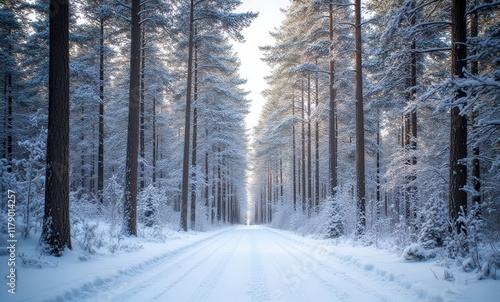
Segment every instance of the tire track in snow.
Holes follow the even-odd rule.
[[[212,246],[223,239],[227,240],[219,246],[223,247],[231,241],[231,238],[226,238],[228,234],[223,234],[225,235],[208,242],[194,251],[188,250],[181,254],[183,257],[167,267],[162,268],[162,270],[147,279],[125,291],[126,292],[121,292],[119,296],[113,298],[113,301],[120,302],[130,300],[129,297],[148,290],[147,288],[151,287],[161,280],[162,281],[168,280],[171,275],[176,275],[177,271],[185,271],[179,276],[177,276],[175,280],[169,282],[167,286],[150,301],[155,301],[158,299],[190,274],[194,269],[218,252],[216,248],[210,253],[206,254],[204,249],[208,246]],[[199,261],[192,263],[192,259],[200,255],[204,255]],[[186,264],[190,264],[188,268],[186,270]],[[166,264],[167,262],[163,262],[162,266]]]
[[[215,267],[209,272],[203,281],[199,284],[198,288],[189,299],[189,301],[208,301],[211,292],[214,288],[214,285],[219,281],[218,277],[221,275],[230,259],[233,257],[235,251],[239,244],[240,238],[239,238],[235,245],[227,250]]]
[[[305,243],[283,235],[270,229],[265,230],[275,235],[280,241],[284,243],[288,246],[298,251],[302,254],[314,261],[315,265],[314,267],[318,268],[326,274],[333,275],[350,283],[356,284],[358,288],[362,288],[373,294],[379,301],[397,301],[386,296],[390,294],[385,292],[381,292],[377,290],[372,287],[368,287],[366,283],[363,283],[356,279],[351,277],[343,272],[336,269],[329,265],[325,262],[309,256],[309,251],[300,248],[297,246],[304,246],[309,247]],[[317,275],[317,269],[310,273],[328,287],[333,289],[335,287],[333,285]],[[342,296],[342,300],[350,300],[346,291]],[[380,280],[373,280],[376,282],[380,282]],[[403,290],[407,290],[407,288],[400,288]],[[292,255],[289,251],[285,248],[286,251]],[[291,242],[297,243],[292,245]],[[298,260],[300,259],[293,256]]]
[[[255,240],[255,236],[253,233],[251,236],[251,270],[250,275],[251,281],[249,294],[252,301],[260,302],[261,301],[269,301],[270,297],[265,275],[262,266],[262,264],[259,253],[257,249]]]
[[[206,246],[211,244],[211,241],[220,239],[233,229],[227,229],[198,241],[193,242],[186,245],[151,258],[142,262],[120,270],[107,276],[101,276],[83,282],[79,285],[75,287],[69,288],[64,292],[52,298],[43,300],[47,302],[58,301],[86,301],[90,300],[95,301],[109,301],[113,299],[108,292],[126,284],[138,276],[156,267],[160,264],[170,261],[193,249],[201,250]]]
[[[289,293],[293,294],[293,299],[300,299],[300,301],[310,301],[304,295],[300,288],[301,285],[308,280],[309,276],[313,277],[328,290],[329,301],[348,301],[348,296],[346,292],[334,286],[330,283],[316,274],[316,268],[322,263],[307,253],[299,250],[278,234],[273,232],[268,229],[264,229],[270,233],[280,241],[283,242],[273,241],[278,246],[294,259],[295,259],[297,264],[291,267],[286,267],[286,269],[275,260],[275,265],[285,282]],[[304,257],[299,258],[296,254],[290,252],[290,251],[283,243],[299,251]],[[276,301],[286,301],[285,297],[285,293],[283,293],[282,298]],[[318,263],[310,268],[312,262]]]

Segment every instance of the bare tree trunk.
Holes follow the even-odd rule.
[[[380,178],[381,180],[380,174],[381,176],[380,165],[380,151],[381,147],[380,134],[380,118],[378,113],[377,127],[376,140],[377,151],[376,149],[376,213],[376,217],[377,221],[379,220],[381,212],[381,185]]]
[[[209,160],[208,147],[205,152],[205,206],[208,211],[210,205],[209,200],[210,202],[209,189]],[[206,137],[208,137],[208,127],[206,130]]]
[[[7,99],[7,106],[3,112],[2,111],[3,116],[2,121],[2,126],[3,131],[2,136],[2,157],[4,158],[8,158],[8,149],[7,144],[9,132],[8,134],[8,122],[9,118],[8,109],[8,79],[7,75],[4,79],[3,92],[4,99]]]
[[[80,136],[80,144],[81,148],[80,151],[80,186],[79,191],[78,198],[81,198],[82,194],[82,193],[86,192],[86,175],[85,150],[84,145],[85,147],[85,136],[84,132],[85,126],[84,128],[85,122],[84,116],[85,114],[85,109],[84,104],[82,104],[81,108],[80,125],[81,123]]]
[[[195,229],[196,213],[196,196],[197,192],[196,177],[197,155],[198,121],[198,113],[197,108],[198,106],[197,102],[198,98],[198,55],[197,44],[195,41],[194,46],[194,91],[193,122],[192,155],[192,170],[191,177],[192,181],[191,188],[191,208],[190,217],[191,229]],[[197,31],[195,27],[194,35],[196,38]]]
[[[188,55],[187,85],[186,92],[186,101],[184,145],[183,164],[182,189],[181,210],[181,219],[180,226],[184,231],[188,231],[188,205],[189,183],[189,169],[190,133],[191,108],[192,78],[193,61],[194,35],[194,0],[190,0],[190,7],[189,30]]]
[[[217,186],[217,221],[220,222],[222,218],[222,186],[221,182],[222,184],[221,161],[220,156],[221,150],[219,146],[218,149],[218,157],[217,173],[218,177]]]
[[[49,104],[46,167],[45,201],[43,225],[40,241],[43,245],[46,252],[57,256],[61,256],[65,248],[72,249],[70,233],[69,200],[69,115],[70,111],[69,100],[69,0],[51,0],[50,4],[49,39],[50,52],[49,57]]]
[[[304,96],[305,91],[304,85],[304,81],[302,78],[302,84],[301,107],[301,120],[302,118],[301,127],[301,132],[302,152],[301,156],[302,166],[302,185],[301,183],[302,189],[302,207],[303,213],[307,211],[306,178],[306,160],[305,137],[305,110],[304,101],[305,103]]]
[[[338,148],[337,143],[337,134],[336,111],[335,93],[334,86],[334,63],[333,59],[330,59],[329,66],[329,135],[329,190],[328,194],[333,197],[336,193],[337,181],[337,152]],[[329,23],[330,51],[333,51],[333,29],[334,25],[333,18],[333,6],[331,3],[329,6]]]
[[[140,83],[140,132],[139,139],[140,137],[139,147],[140,169],[140,188],[141,190],[145,188],[145,126],[145,50],[146,46],[145,35],[145,31],[142,27],[141,58]]]
[[[13,137],[12,130],[13,99],[12,96],[12,70],[8,67],[4,68],[2,67],[4,73],[5,73],[4,77],[3,94],[4,99],[6,102],[5,112],[2,112],[3,116],[2,122],[3,126],[2,147],[3,148],[1,156],[7,160],[7,172],[11,174],[13,165],[12,158],[13,160],[12,137]],[[12,46],[11,42],[7,42],[10,44],[7,47],[8,57],[12,57]],[[12,36],[12,25],[8,24],[2,25],[8,28],[8,37]],[[3,193],[3,187],[2,190]]]
[[[141,34],[140,21],[140,0],[132,0],[131,29],[130,75],[129,100],[128,134],[127,139],[126,167],[125,172],[125,187],[124,210],[124,219],[123,232],[127,235],[137,235],[137,214],[138,156],[139,123],[140,91],[140,67],[141,63],[140,58]]]
[[[479,145],[477,142],[472,149],[473,154],[472,163],[472,185],[475,191],[472,197],[472,202],[479,205],[481,202],[481,198],[480,167],[480,159],[479,161],[480,151]],[[473,12],[475,13],[470,14],[471,34],[473,38],[478,36],[478,12]],[[477,60],[475,60],[470,63],[471,64],[470,68],[473,75],[477,75],[479,72],[479,65]],[[478,112],[474,108],[473,115],[473,124],[477,124],[477,120],[476,122]],[[480,208],[478,207],[478,216],[480,213]],[[471,130],[474,131],[474,126]]]
[[[295,131],[296,133],[295,127],[295,123],[293,123],[292,128],[292,157],[293,165],[292,163],[293,177],[293,206],[294,210],[296,210],[297,198],[297,183],[296,154],[296,136]],[[292,102],[292,115],[295,116],[295,97],[293,97]]]
[[[280,156],[279,165],[279,175],[280,181],[279,179],[280,187],[280,201],[283,201],[284,193],[283,173],[283,162],[281,157]]]
[[[215,178],[217,174],[214,166],[212,166],[212,175],[213,173],[211,185],[212,187],[212,193],[211,212],[211,222],[213,225],[216,217],[216,209],[217,205],[216,203],[217,199],[216,180]]]
[[[405,192],[405,219],[407,225],[413,225],[412,219],[416,218],[416,198],[417,188],[414,182],[416,181],[416,175],[413,168],[406,177],[407,185]],[[404,147],[406,152],[411,152],[417,149],[416,137],[417,139],[417,120],[416,107],[412,111],[405,114],[403,119],[404,123],[403,127],[404,129]],[[416,97],[417,74],[416,69],[416,40],[413,38],[410,48],[410,62],[409,75],[407,83],[408,89],[408,93],[407,98],[408,102],[413,102]],[[416,157],[413,154],[412,158],[407,158],[405,165],[412,166],[416,165],[417,161]],[[412,15],[410,22],[413,27],[416,21],[415,15]],[[412,7],[415,7],[415,2],[412,2]]]
[[[272,167],[268,166],[268,192],[269,196],[268,201],[268,221],[266,222],[271,223],[272,221],[272,212],[273,194],[273,181],[271,168]]]
[[[311,85],[310,74],[308,74],[307,79],[308,90],[307,99],[307,157],[307,165],[308,169],[307,174],[307,190],[308,210],[309,214],[312,209],[313,205],[312,194],[312,159],[311,144],[312,146],[311,139]]]
[[[104,19],[100,17],[100,25],[99,48],[99,55],[100,59],[99,70],[99,95],[100,99],[99,108],[98,143],[98,170],[97,183],[98,199],[101,204],[103,203],[104,176]]]
[[[152,112],[152,162],[152,182],[153,186],[156,186],[156,169],[157,149],[156,126],[156,99],[157,98],[153,97]]]
[[[319,152],[319,118],[316,118],[315,125],[315,201],[314,205],[316,208],[319,204],[320,198],[320,181]],[[315,81],[315,106],[316,110],[318,110],[319,102],[319,84],[318,77],[316,74]]]
[[[227,193],[228,195],[227,186],[228,181],[226,173],[223,173],[223,178],[224,180],[222,184],[222,213],[223,223],[226,223],[227,221],[227,202],[228,198]]]
[[[13,114],[13,108],[12,85],[12,73],[9,69],[6,78],[6,86],[5,93],[7,96],[7,101],[8,105],[7,110],[7,152],[6,156],[7,160],[7,172],[12,174],[13,160],[13,118],[12,120]],[[12,46],[10,43],[8,47],[9,56],[12,56]],[[9,25],[9,37],[12,32],[12,29]]]
[[[467,158],[467,117],[460,114],[460,108],[457,106],[453,106],[450,111],[451,126],[450,131],[450,163],[449,186],[449,208],[450,218],[456,222],[462,210],[466,213],[467,207],[467,193],[464,189],[467,183],[467,169],[466,165],[463,161]],[[452,24],[452,30],[451,35],[452,41],[451,64],[451,77],[455,79],[464,77],[463,69],[466,68],[466,58],[467,54],[466,39],[466,32],[467,34],[465,13],[466,9],[466,0],[452,0],[451,4]],[[454,98],[457,100],[465,96],[465,93],[461,90],[457,90]],[[457,222],[457,231],[462,232],[462,224]]]
[[[366,226],[365,207],[365,153],[364,130],[363,94],[363,90],[362,53],[361,20],[361,0],[355,0],[355,64],[355,88],[356,110],[356,163],[357,185],[356,197],[357,201],[358,221],[358,229],[357,231],[358,235],[364,234]]]

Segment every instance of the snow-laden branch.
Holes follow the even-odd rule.
[[[131,21],[131,19],[127,17],[120,14],[117,14],[117,16],[121,19],[126,21],[130,23]]]
[[[476,12],[481,10],[490,8],[496,6],[500,5],[500,1],[494,1],[496,2],[482,4],[474,7],[470,10],[466,12],[466,15],[475,13]]]
[[[356,26],[354,23],[350,22],[337,22],[334,24],[339,25],[348,25],[353,27],[357,27]]]
[[[303,63],[305,64],[301,64],[293,69],[292,68],[292,73],[321,73],[327,74],[331,73],[327,70],[321,69],[318,65],[310,63]]]
[[[409,52],[416,53],[427,53],[436,52],[447,51],[451,51],[451,48],[449,47],[444,47],[440,48],[436,47],[436,48],[418,49],[412,50]]]
[[[131,10],[132,10],[132,6],[131,5],[121,1],[117,1],[118,4],[122,6]]]

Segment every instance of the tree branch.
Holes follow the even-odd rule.
[[[469,11],[466,12],[466,16],[467,15],[477,12],[477,11],[493,7],[499,5],[500,5],[500,1],[494,1],[496,2],[481,4],[483,5],[479,5],[473,8]]]

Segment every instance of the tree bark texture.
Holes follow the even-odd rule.
[[[449,210],[450,218],[454,221],[458,218],[462,209],[466,214],[467,206],[467,194],[464,188],[467,183],[467,169],[465,161],[467,157],[467,117],[460,114],[460,109],[457,105],[450,109],[450,162],[449,185]],[[451,65],[451,76],[453,79],[464,78],[464,74],[463,70],[466,66],[467,47],[466,46],[466,35],[467,31],[465,14],[466,10],[466,0],[452,0],[451,4],[452,22],[451,36],[452,40]],[[462,90],[457,90],[455,96],[455,101],[466,95]],[[459,233],[461,230],[460,225],[457,225]]]
[[[99,114],[98,137],[98,172],[97,183],[98,199],[101,204],[103,203],[104,176],[104,22],[103,18],[100,18],[100,26],[99,49],[99,55],[100,59],[99,70],[99,95],[100,99],[99,108]]]
[[[363,77],[362,68],[362,53],[361,20],[361,0],[355,0],[355,73],[356,71],[355,78],[356,122],[356,163],[357,185],[357,192],[356,197],[357,201],[358,221],[358,234],[363,234],[366,226],[365,209],[365,153],[364,130],[363,93],[363,85],[362,81]]]
[[[129,100],[128,132],[127,139],[126,167],[125,174],[124,222],[123,229],[124,235],[137,235],[137,198],[138,176],[139,119],[140,103],[140,52],[141,40],[140,17],[140,0],[132,0],[131,31],[130,73]]]
[[[187,232],[188,228],[188,205],[189,185],[190,147],[190,131],[191,109],[192,80],[194,37],[194,0],[190,0],[189,32],[188,49],[188,65],[187,76],[186,99],[185,126],[183,161],[182,187],[181,208],[181,217],[180,228]]]
[[[49,55],[49,104],[46,167],[45,202],[43,226],[40,240],[46,252],[57,256],[61,256],[65,247],[72,249],[70,233],[69,200],[69,116],[70,112],[69,101],[69,0],[51,0],[50,7],[49,29],[50,33],[49,44],[50,48]]]
[[[196,180],[197,158],[197,149],[198,127],[198,109],[197,111],[198,89],[198,52],[196,43],[194,43],[194,93],[193,116],[193,126],[192,149],[192,171],[191,198],[191,206],[190,217],[191,229],[195,229],[196,217],[196,199],[197,189]],[[196,27],[194,35],[196,38]]]
[[[329,185],[329,192],[330,196],[334,196],[336,192],[337,182],[337,151],[338,147],[337,144],[336,105],[335,100],[334,77],[334,63],[333,59],[330,59],[329,66],[329,176],[330,180]],[[331,45],[329,50],[333,51],[333,32],[334,28],[333,15],[333,6],[331,3],[329,6],[329,32]]]

